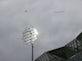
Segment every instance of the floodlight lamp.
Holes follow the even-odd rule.
[[[35,35],[38,35],[38,31],[34,28],[34,31]]]
[[[26,28],[24,32],[23,31],[23,36],[24,42],[29,43],[29,42],[34,43],[34,42],[37,38],[38,34],[38,31],[34,28],[33,27],[33,26]]]

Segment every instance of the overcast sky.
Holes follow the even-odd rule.
[[[58,48],[63,46],[74,39],[82,30],[82,0],[0,0],[0,61],[31,61],[31,45],[29,44],[25,44],[22,39],[22,33],[25,27],[26,27],[30,24],[34,26],[38,30],[39,34],[38,39],[35,43],[34,46],[35,46],[34,51],[34,58],[37,58],[39,56],[43,53],[50,50]]]

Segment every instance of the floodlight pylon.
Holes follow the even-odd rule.
[[[38,33],[36,29],[36,27],[35,29],[32,25],[26,28],[25,29],[23,33],[23,36],[24,42],[29,43],[31,43],[32,51],[32,61],[34,60],[34,50],[33,52],[34,48],[34,43],[37,39]]]

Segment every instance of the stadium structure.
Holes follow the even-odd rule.
[[[75,39],[67,44],[63,47],[49,51],[48,51],[44,53],[36,59],[34,60],[37,61],[82,61],[82,31]]]

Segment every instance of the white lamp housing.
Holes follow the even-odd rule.
[[[33,26],[26,28],[23,33],[23,36],[24,42],[29,43],[35,43],[33,42],[37,39],[38,33],[38,31],[34,28],[33,27]]]

